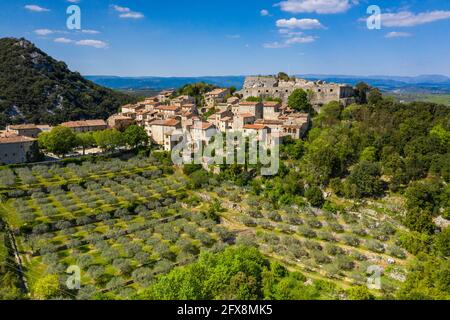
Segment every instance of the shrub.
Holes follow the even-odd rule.
[[[400,259],[404,259],[406,258],[406,254],[400,247],[393,245],[388,248],[388,252],[393,256]]]
[[[315,207],[319,207],[320,208],[324,204],[325,200],[324,200],[322,192],[320,188],[313,186],[306,190],[305,195],[305,196],[310,204]]]
[[[290,213],[287,216],[287,222],[293,225],[302,225],[303,223],[302,219],[300,218],[298,214]]]
[[[337,257],[336,262],[337,267],[341,270],[349,271],[354,269],[355,265],[352,259],[348,256],[341,255]]]
[[[357,247],[360,245],[360,241],[357,237],[350,235],[344,235],[342,238],[345,244],[350,246]]]
[[[315,262],[319,264],[327,264],[331,263],[331,259],[326,255],[322,252],[320,251],[316,251],[314,252],[313,253],[313,257]]]
[[[307,238],[315,238],[317,236],[316,232],[311,229],[311,228],[304,226],[299,226],[298,228],[298,232],[303,236]]]
[[[304,242],[307,249],[317,251],[322,251],[323,248],[322,247],[318,242],[308,240]]]
[[[366,240],[366,245],[369,250],[378,253],[384,253],[385,251],[384,245],[381,243],[375,240],[368,240],[367,242]]]
[[[329,225],[330,229],[335,232],[337,233],[341,233],[344,232],[344,227],[338,223],[332,222],[330,222]]]
[[[322,227],[322,223],[319,220],[315,219],[309,219],[308,221],[307,219],[307,223],[311,228],[315,228],[317,229]]]
[[[333,245],[327,245],[325,250],[327,254],[334,256],[338,255],[342,255],[345,254],[345,250],[337,246]]]
[[[282,220],[282,218],[280,214],[276,212],[270,212],[267,217],[271,220],[277,222],[281,222]]]
[[[318,238],[324,241],[331,242],[336,242],[336,240],[334,236],[330,233],[325,231],[322,231],[318,232]]]

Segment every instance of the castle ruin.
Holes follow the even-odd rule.
[[[238,93],[242,95],[244,99],[249,97],[274,98],[280,98],[285,103],[287,103],[289,97],[295,89],[302,89],[308,92],[308,96],[311,104],[313,105],[315,109],[319,109],[323,105],[332,101],[338,101],[345,106],[354,102],[355,102],[355,95],[353,87],[345,84],[328,83],[324,81],[312,81],[296,78],[288,81],[284,80],[281,80],[274,76],[250,76],[245,79],[243,88]]]

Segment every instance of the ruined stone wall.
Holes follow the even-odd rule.
[[[252,96],[265,98],[269,97],[280,98],[285,103],[287,103],[288,98],[295,89],[301,88],[310,93],[310,102],[315,106],[319,106],[334,101],[339,101],[345,104],[349,102],[354,95],[354,89],[350,86],[331,83],[326,83],[322,81],[317,81],[315,82],[302,79],[296,79],[296,81],[279,81],[274,77],[247,77],[244,83],[243,89],[238,93],[242,94],[244,99]]]

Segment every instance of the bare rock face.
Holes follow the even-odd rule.
[[[440,228],[443,229],[444,229],[450,226],[450,221],[446,219],[441,216],[439,216],[434,219],[434,221],[435,225]]]

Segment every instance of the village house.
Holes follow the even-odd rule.
[[[145,109],[145,105],[141,104],[137,104],[133,105],[134,104],[127,104],[129,105],[122,106],[121,111],[122,114],[125,115],[130,115],[130,117],[135,118],[138,111],[143,110]]]
[[[294,139],[299,139],[303,137],[306,133],[309,128],[311,123],[310,119],[310,115],[307,113],[298,113],[290,115],[279,118],[284,122],[282,128],[280,132],[291,136]]]
[[[211,139],[217,132],[217,129],[214,124],[208,122],[196,121],[190,128],[189,127],[191,136],[194,141],[201,141],[207,144]]]
[[[159,112],[163,117],[165,119],[171,118],[174,117],[181,112],[181,107],[173,105],[168,106],[162,105],[164,106],[159,106],[155,108],[155,111]]]
[[[170,131],[169,131],[164,134],[164,144],[163,146],[165,151],[172,151],[176,145],[177,145],[183,140],[185,136],[185,132],[182,132],[184,131],[179,129],[175,129]]]
[[[252,124],[256,121],[256,117],[253,114],[249,113],[244,113],[242,114],[238,114],[233,117],[233,130],[235,131],[242,130],[244,125],[248,124]]]
[[[23,163],[35,161],[38,153],[37,139],[26,136],[22,136],[6,132],[3,132],[0,136],[0,164],[2,165]]]
[[[175,91],[173,90],[163,90],[165,91],[161,91],[156,97],[157,98],[159,102],[164,103],[168,102],[170,99],[170,98]]]
[[[149,136],[150,136],[154,143],[161,145],[164,145],[164,134],[171,132],[176,129],[181,129],[181,122],[175,119],[168,119],[166,120],[154,120],[148,124],[145,128]]]
[[[233,106],[232,109],[233,114],[252,114],[256,119],[260,119],[263,118],[263,105],[261,102],[257,102],[241,101],[243,102],[239,102],[239,104]]]
[[[277,120],[280,115],[280,113],[281,103],[277,102],[264,102],[263,105],[263,118],[267,120]]]
[[[107,124],[109,128],[113,128],[121,131],[125,129],[131,125],[135,123],[135,121],[133,118],[124,116],[120,114],[116,114],[111,116],[107,119]]]
[[[282,125],[283,127],[284,122],[281,120],[261,119],[259,119],[255,121],[255,124],[260,124],[268,127],[271,131],[271,133],[282,132],[283,130]]]
[[[232,105],[238,104],[240,100],[238,97],[232,96],[233,97],[229,97],[226,102],[227,104]]]
[[[260,140],[267,141],[270,133],[271,132],[269,127],[265,125],[261,124],[247,124],[243,126],[243,135],[248,137],[249,136],[256,137]]]
[[[188,104],[195,104],[195,98],[187,95],[181,95],[173,99],[171,99],[170,104],[181,108],[183,105]]]
[[[208,117],[208,122],[212,123],[218,128],[221,120],[226,117],[231,118],[233,117],[233,113],[230,111],[221,111],[217,112]]]
[[[11,134],[13,135],[24,136],[32,138],[37,138],[40,133],[43,132],[47,132],[51,130],[51,127],[48,125],[23,124],[22,124],[20,125],[10,125],[6,127],[6,131]]]
[[[220,88],[212,90],[204,95],[206,105],[210,108],[216,106],[216,104],[225,102],[226,98],[230,95],[230,91],[228,88],[222,89],[224,88]]]
[[[98,131],[107,129],[108,125],[107,124],[104,120],[98,119],[96,120],[72,121],[61,123],[61,126],[69,128],[76,132],[80,133],[81,132],[87,132]]]
[[[189,104],[183,104],[181,107],[181,112],[184,113],[188,112],[189,113],[197,113],[197,109],[196,105],[192,103],[187,103]]]

